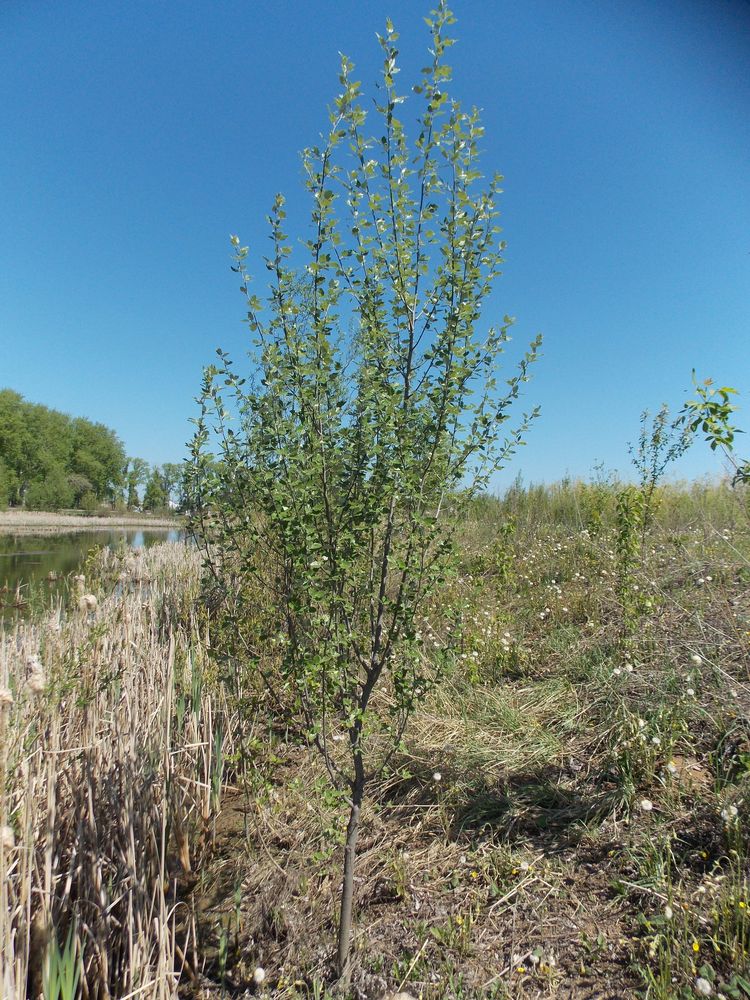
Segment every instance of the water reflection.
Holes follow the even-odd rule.
[[[18,603],[17,592],[24,603],[30,590],[43,588],[54,594],[66,576],[80,570],[91,550],[107,546],[140,548],[166,541],[177,541],[184,537],[184,533],[176,529],[133,529],[120,528],[116,529],[41,535],[0,535],[0,613]]]

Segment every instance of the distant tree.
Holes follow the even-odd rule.
[[[128,479],[128,489],[126,501],[126,506],[128,510],[133,510],[139,506],[140,502],[136,485],[132,480]]]
[[[4,467],[8,503],[13,506],[24,504],[38,508],[46,503],[55,504],[55,509],[78,501],[90,489],[99,501],[114,501],[120,496],[123,484],[124,448],[114,432],[103,425],[80,418],[74,418],[45,406],[26,402],[21,395],[9,389],[0,390],[0,454]],[[67,481],[61,485],[61,477]]]
[[[144,494],[143,504],[144,510],[153,511],[162,509],[168,506],[168,495],[164,487],[162,476],[158,468],[153,468],[147,482]]]
[[[78,473],[72,473],[68,475],[68,482],[73,494],[73,504],[77,507],[81,506],[81,502],[82,498],[85,494],[92,493],[94,497],[92,484],[87,477]]]
[[[183,463],[164,463],[160,468],[162,480],[162,484],[169,501],[179,505],[179,498],[182,492],[181,488],[184,471],[183,473]]]
[[[149,475],[149,464],[144,460],[137,457],[130,457],[127,462],[127,470],[125,475],[127,484],[127,505],[129,509],[137,508],[140,504],[140,500],[138,492],[138,487],[145,484]]]
[[[82,495],[78,506],[85,512],[90,514],[95,512],[99,505],[96,496],[90,489]]]
[[[12,507],[21,504],[26,486],[33,476],[34,438],[26,416],[26,406],[21,395],[9,389],[2,389],[0,393],[0,453],[7,471],[8,483],[8,502]]]
[[[26,507],[31,510],[39,510],[54,511],[71,507],[73,502],[73,492],[68,482],[67,476],[63,468],[53,465],[48,470],[44,478],[33,481],[27,488],[24,499]]]
[[[0,510],[6,509],[9,503],[11,488],[10,474],[3,460],[0,457]]]
[[[73,421],[71,465],[72,471],[87,477],[91,483],[93,492],[99,500],[114,501],[123,481],[122,469],[125,461],[124,447],[117,436],[102,424],[91,422],[82,418],[78,418]]]

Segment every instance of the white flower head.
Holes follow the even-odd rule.
[[[440,782],[442,778],[442,776],[441,772],[437,771],[435,772],[434,772],[432,776],[432,780],[436,783]]]
[[[732,804],[721,810],[721,817],[725,823],[729,823],[738,817],[738,808]]]
[[[639,805],[641,810],[645,812],[649,812],[653,810],[653,804],[651,800],[645,798],[640,801]]]
[[[700,996],[710,996],[713,992],[713,988],[710,982],[702,976],[695,979],[695,992]]]
[[[692,654],[690,658],[693,664],[698,666],[702,665],[703,661],[702,657],[698,654]]]
[[[264,969],[260,967],[256,967],[253,973],[253,982],[257,985],[261,985],[265,981],[266,977],[266,973]]]
[[[691,687],[686,688],[686,693],[688,697],[692,697],[695,696],[695,690]]]
[[[664,909],[664,916],[666,920],[671,920],[673,916],[673,911],[670,905],[667,904]]]

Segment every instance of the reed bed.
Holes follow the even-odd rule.
[[[72,590],[69,605],[61,602],[43,620],[19,621],[0,632],[0,838],[0,989],[5,1000],[36,998],[175,998],[179,980],[195,973],[191,965],[191,920],[179,899],[178,880],[193,867],[219,801],[227,726],[219,697],[212,691],[205,653],[207,637],[194,611],[200,576],[199,553],[184,544],[164,544],[146,550],[99,554],[86,584],[97,601],[82,601]]]
[[[183,523],[178,516],[165,516],[146,513],[129,512],[125,514],[98,514],[90,515],[82,512],[70,513],[57,513],[13,509],[0,511],[0,534],[51,534],[63,531],[75,532],[106,528],[132,527],[177,528]]]

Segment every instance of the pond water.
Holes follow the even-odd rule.
[[[68,574],[78,572],[92,549],[106,546],[139,548],[167,541],[176,541],[184,537],[184,532],[176,529],[134,528],[121,528],[38,535],[0,535],[0,613],[21,609],[16,594],[20,594],[22,606],[33,589],[37,591],[42,588],[53,596]]]

